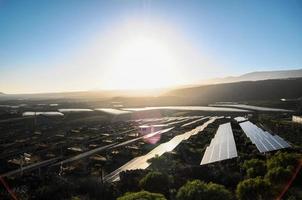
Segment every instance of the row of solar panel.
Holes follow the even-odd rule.
[[[182,125],[181,127],[185,127],[196,123],[198,122],[209,118],[209,116],[205,117],[201,116],[199,119],[192,121],[188,123]]]
[[[233,119],[235,119],[238,123],[241,122],[249,120],[248,119],[244,117],[239,116]]]
[[[230,123],[227,123],[220,125],[214,137],[211,141],[210,145],[207,147],[201,162],[200,164],[202,165],[224,160],[236,157],[238,156],[234,138],[232,130],[231,125]]]
[[[262,153],[276,150],[290,147],[290,145],[283,139],[277,135],[271,135],[269,132],[265,131],[258,127],[254,124],[249,121],[244,122],[240,123],[239,124],[246,135],[251,140],[253,144],[255,144],[258,150]]]

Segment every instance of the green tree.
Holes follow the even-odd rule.
[[[241,181],[237,186],[236,193],[238,199],[243,200],[261,200],[268,199],[268,198],[270,194],[270,184],[267,180],[260,178],[262,177],[258,177],[256,178],[252,178]]]
[[[203,199],[212,200],[217,200],[221,199],[228,200],[232,198],[231,194],[224,186],[213,183],[209,183],[207,184],[199,180],[195,180],[193,181],[189,181],[178,190],[177,196],[176,196],[178,200],[205,200]]]
[[[278,167],[288,168],[286,167],[290,166],[295,166],[297,163],[297,156],[295,154],[284,152],[277,152],[275,155],[270,158],[267,162],[268,169],[270,169]]]
[[[149,172],[147,175],[140,180],[139,185],[142,189],[152,192],[162,193],[163,194],[167,195],[169,191],[169,176],[160,172]]]
[[[172,155],[168,153],[167,153],[164,155],[159,157],[158,155],[154,155],[156,156],[146,161],[151,164],[149,168],[156,171],[165,171],[167,172],[171,170],[171,169],[175,169],[180,163],[177,162],[171,157]]]
[[[231,199],[232,196],[229,190],[228,190],[222,185],[217,184],[213,183],[208,183],[207,186],[207,195],[206,199],[216,200],[221,199],[227,200]]]
[[[276,184],[281,184],[287,181],[288,181],[291,176],[291,170],[289,169],[285,169],[281,167],[275,167],[277,168],[270,169],[266,175],[265,174],[265,178],[269,180],[271,183]]]
[[[126,193],[126,194],[116,199],[119,200],[166,200],[166,197],[165,199],[164,195],[156,193],[152,193],[145,191],[141,191],[139,192],[134,192],[136,193],[129,192],[131,193]]]
[[[266,172],[266,166],[264,161],[257,159],[252,159],[244,162],[243,167],[246,171],[249,178],[254,178],[258,176],[264,176]]]

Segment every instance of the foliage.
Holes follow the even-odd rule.
[[[145,191],[141,191],[139,192],[131,193],[127,193],[121,197],[117,198],[117,200],[166,200],[166,198],[161,194],[156,193],[152,193]]]
[[[244,162],[243,167],[246,171],[249,178],[254,178],[258,176],[264,176],[266,172],[266,166],[264,161],[257,159],[252,159]]]
[[[80,200],[82,199],[78,196],[73,196],[73,198],[72,196],[70,200]]]
[[[92,199],[97,199],[101,197],[104,199],[114,199],[114,194],[115,192],[113,188],[107,183],[102,183],[98,180],[95,178],[86,178],[78,181],[78,187],[77,192],[80,194],[87,195]]]
[[[287,168],[289,166],[295,166],[297,163],[297,158],[295,154],[293,154],[285,152],[278,152],[268,160],[267,161],[267,165],[268,169],[277,168],[275,167],[280,167]]]
[[[209,183],[207,184],[199,180],[195,180],[193,181],[189,181],[178,190],[177,196],[176,196],[178,200],[200,200],[204,199],[211,200],[217,200],[222,199],[227,200],[231,199],[231,194],[224,186],[213,183]]]
[[[171,157],[173,156],[167,153],[165,155],[160,157],[157,155],[154,157],[148,160],[147,162],[151,164],[150,167],[150,169],[157,171],[164,171],[166,172],[172,170],[170,169],[175,169],[179,163],[178,163]]]
[[[267,199],[270,193],[269,194],[270,188],[270,184],[267,180],[260,178],[262,177],[258,177],[256,178],[252,178],[241,181],[237,186],[236,193],[238,199],[243,200],[258,200]]]
[[[51,182],[53,183],[43,185],[36,190],[36,193],[37,199],[51,200],[56,199],[62,199],[69,198],[71,194],[75,191],[76,188],[72,185],[68,183],[62,181],[57,181],[55,182]]]
[[[140,191],[139,185],[139,181],[150,171],[146,170],[136,169],[138,170],[129,170],[123,171],[119,174],[120,178],[120,180],[118,183],[118,187],[117,189],[121,195],[122,194],[131,191]]]
[[[291,170],[287,168],[287,169],[280,167],[275,167],[277,168],[270,169],[266,175],[265,176],[266,180],[267,178],[271,183],[276,184],[281,184],[287,181],[291,176]]]
[[[152,192],[156,192],[164,194],[168,194],[169,188],[169,179],[168,175],[164,174],[160,172],[149,172],[147,175],[140,180],[139,185],[142,189]]]

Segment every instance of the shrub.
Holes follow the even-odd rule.
[[[164,194],[168,194],[169,188],[169,179],[168,175],[164,174],[160,172],[149,172],[147,175],[140,180],[139,185],[141,188],[150,192],[156,192]]]
[[[237,186],[236,193],[238,199],[243,200],[250,200],[265,199],[269,199],[267,198],[270,194],[270,185],[268,181],[259,177],[255,178],[252,178],[241,181]]]
[[[289,166],[295,166],[297,163],[297,158],[295,154],[292,154],[284,152],[277,152],[275,155],[270,158],[267,162],[268,169],[272,169],[277,167],[281,167],[286,168]]]
[[[266,166],[264,161],[257,159],[252,159],[244,162],[243,167],[246,171],[249,178],[254,178],[258,176],[264,176],[266,172]]]
[[[218,184],[212,183],[207,184],[199,180],[195,180],[193,181],[189,181],[178,190],[177,196],[176,196],[178,200],[201,200],[205,199],[210,200],[217,200],[222,199],[227,200],[231,199],[231,193],[223,186]]]
[[[145,191],[141,191],[139,192],[131,193],[127,193],[121,197],[117,198],[117,200],[166,200],[166,197],[165,199],[164,195],[156,193],[152,193]]]
[[[277,184],[281,184],[287,181],[288,181],[291,176],[291,170],[282,168],[283,167],[275,167],[277,168],[270,169],[266,175],[265,178],[266,178],[272,183]]]

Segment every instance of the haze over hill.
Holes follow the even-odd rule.
[[[217,84],[200,86],[180,89],[173,90],[165,94],[166,96],[175,97],[182,97],[185,104],[190,104],[194,105],[199,104],[205,104],[213,102],[226,101],[252,101],[275,100],[279,100],[282,98],[287,98],[291,99],[298,98],[302,96],[302,91],[300,86],[302,85],[302,78],[292,78],[290,79],[276,79],[272,80],[250,81]]]
[[[200,84],[204,85],[208,84],[227,83],[233,82],[248,81],[268,80],[271,79],[278,79],[295,78],[302,77],[302,69],[299,69],[295,70],[286,70],[266,71],[259,71],[247,73],[239,76],[234,76],[218,78],[215,78],[201,81]]]
[[[209,103],[213,103],[219,101],[240,101],[263,100],[274,100],[284,98],[298,98],[302,96],[302,91],[299,86],[302,85],[302,78],[296,78],[298,77],[302,77],[302,69],[298,70],[274,71],[252,72],[236,77],[229,77],[211,80],[216,84],[201,85],[181,86],[170,90],[166,89],[130,90],[96,91],[83,91],[75,92],[28,94],[8,94],[0,93],[1,97],[0,100],[19,99],[23,99],[27,100],[34,99],[71,99],[95,101],[120,101],[124,102],[124,105],[134,106],[169,105],[205,105]]]

